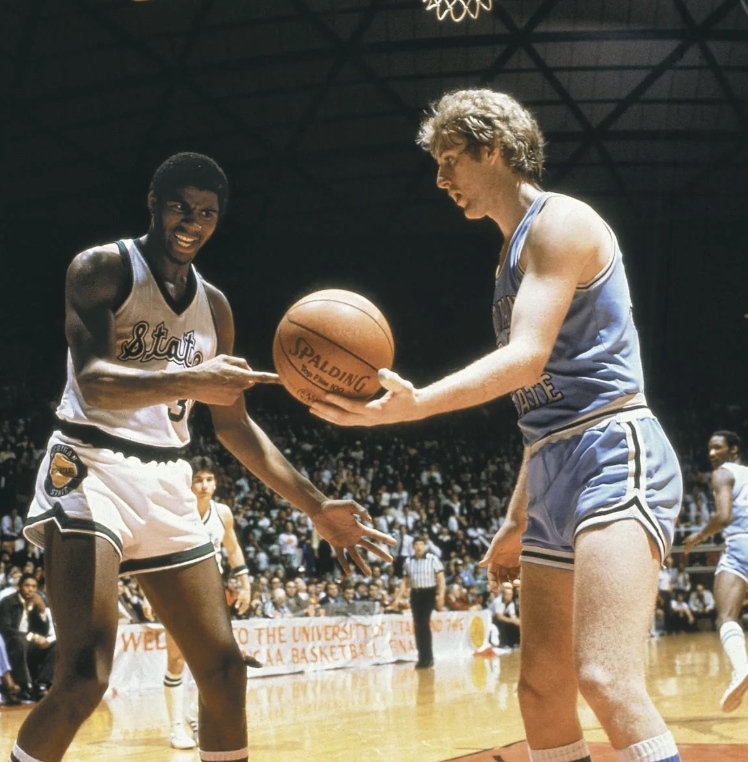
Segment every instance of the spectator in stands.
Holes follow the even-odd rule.
[[[270,601],[266,603],[263,609],[263,613],[265,617],[274,619],[281,618],[291,618],[293,615],[287,604],[286,594],[283,589],[278,588],[273,590]]]
[[[299,565],[297,561],[297,551],[299,544],[299,539],[296,534],[293,522],[289,520],[285,522],[284,528],[282,532],[278,534],[277,540],[280,550],[281,561],[284,567],[288,569],[296,569]]]
[[[4,704],[9,705],[16,705],[21,703],[20,695],[22,691],[21,687],[15,681],[12,674],[12,668],[3,637],[0,634],[0,695]]]
[[[676,592],[669,605],[670,613],[670,619],[666,626],[668,632],[672,633],[687,632],[693,629],[695,620],[688,603],[685,599],[685,595],[681,592]]]
[[[470,610],[470,604],[467,598],[465,590],[459,582],[455,582],[447,586],[447,592],[445,598],[445,607],[451,611],[466,611]]]
[[[49,610],[38,592],[38,584],[33,574],[26,574],[21,577],[17,594],[5,597],[0,603],[0,634],[5,642],[7,653],[14,679],[22,688],[22,696],[38,701],[45,696],[53,680],[55,653],[55,639]]]
[[[286,595],[286,604],[292,616],[297,617],[306,615],[309,606],[308,599],[301,598],[298,592],[296,580],[287,580],[284,587],[284,591]]]
[[[703,584],[697,584],[696,588],[690,595],[688,599],[688,604],[695,620],[696,628],[701,631],[706,630],[713,631],[716,618],[716,609],[715,600],[712,592],[706,589]]]
[[[3,541],[12,541],[14,546],[14,551],[17,552],[23,549],[25,543],[22,537],[23,520],[20,515],[17,507],[13,507],[7,515],[4,515],[0,521],[0,527],[2,531],[2,537]]]

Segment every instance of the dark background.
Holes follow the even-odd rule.
[[[571,193],[593,204],[615,228],[624,252],[644,354],[649,396],[657,408],[675,416],[682,408],[745,402],[748,326],[746,217],[748,153],[748,15],[740,0],[718,0],[609,3],[504,1],[475,20],[438,22],[420,3],[379,0],[150,0],[6,0],[1,6],[3,81],[1,239],[2,380],[56,397],[64,380],[63,290],[65,267],[76,252],[90,245],[146,232],[145,198],[151,173],[162,160],[179,149],[212,154],[226,169],[234,193],[226,220],[196,263],[203,275],[224,290],[234,308],[239,352],[256,368],[270,368],[273,330],[288,305],[317,288],[338,287],[359,291],[377,303],[390,321],[396,341],[396,369],[419,385],[428,382],[492,349],[490,305],[501,234],[491,222],[468,222],[434,183],[435,165],[413,142],[419,119],[429,101],[450,88],[485,85],[514,94],[533,110],[548,139],[547,189]]]

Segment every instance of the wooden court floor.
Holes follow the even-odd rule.
[[[248,700],[250,759],[255,762],[385,760],[392,762],[442,762],[456,759],[479,762],[527,760],[521,741],[524,737],[515,693],[518,673],[518,653],[438,664],[434,670],[416,671],[407,663],[353,670],[349,669],[250,680]],[[684,744],[683,762],[748,759],[748,701],[731,715],[719,711],[719,699],[730,678],[729,664],[715,633],[669,636],[648,641],[649,689],[679,744]],[[83,727],[65,759],[79,762],[131,760],[141,762],[185,762],[198,759],[195,751],[175,751],[168,746],[165,708],[160,690],[107,698]],[[4,708],[0,714],[0,760],[7,760],[18,728],[29,708]],[[603,744],[606,738],[584,700],[578,705],[586,737],[597,752],[593,760],[614,760]]]

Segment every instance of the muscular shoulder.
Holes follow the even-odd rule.
[[[69,298],[84,301],[117,300],[129,285],[129,272],[115,243],[93,247],[83,251],[75,256],[68,268],[66,286]]]
[[[712,485],[715,490],[723,487],[727,487],[731,488],[735,482],[735,476],[732,470],[723,465],[716,469],[712,473]]]
[[[612,254],[612,240],[607,227],[599,215],[587,204],[572,197],[562,195],[549,197],[528,231],[527,242],[528,250],[533,256],[551,260],[559,257],[567,261],[576,260],[582,270],[582,280],[588,275],[587,270],[591,270],[593,275],[606,264]]]

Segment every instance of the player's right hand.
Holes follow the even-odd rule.
[[[423,416],[418,405],[418,391],[410,381],[404,379],[392,370],[382,369],[378,371],[379,384],[387,391],[384,396],[368,402],[348,398],[332,393],[325,394],[323,400],[319,400],[310,406],[310,412],[314,415],[334,424],[342,426],[375,426],[417,420]]]
[[[683,540],[683,544],[684,548],[683,553],[684,557],[687,557],[694,547],[702,541],[701,537],[699,533],[695,533],[688,536]]]
[[[219,355],[191,369],[194,374],[193,382],[196,387],[192,394],[193,399],[207,404],[228,406],[233,404],[245,391],[258,383],[279,383],[278,374],[253,371],[244,359],[227,355]]]
[[[483,559],[479,562],[479,566],[487,569],[487,576],[489,587],[494,593],[498,592],[501,585],[507,583],[519,587],[520,567],[519,561],[521,549],[520,539],[525,526],[507,518],[504,523],[496,533]]]

